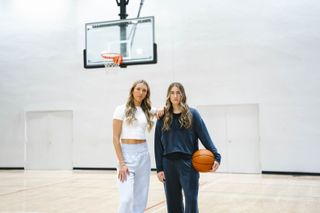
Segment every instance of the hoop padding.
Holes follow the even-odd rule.
[[[116,67],[120,66],[123,62],[123,56],[121,54],[117,53],[101,53],[101,57],[103,58],[105,67],[107,68],[110,67]]]

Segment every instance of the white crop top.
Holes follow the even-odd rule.
[[[125,105],[119,105],[115,110],[113,115],[113,119],[115,119],[123,121],[122,124],[122,129],[120,138],[123,139],[146,139],[146,135],[145,134],[147,126],[147,120],[145,115],[141,107],[137,107],[136,106],[137,110],[135,114],[135,118],[138,120],[134,120],[132,124],[128,124],[126,121],[125,114]],[[152,114],[156,113],[156,109],[152,107],[151,112]]]

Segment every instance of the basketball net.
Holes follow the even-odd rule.
[[[117,53],[102,52],[101,55],[102,58],[104,62],[104,64],[106,71],[110,71],[115,69],[113,68],[119,68],[119,67],[123,62],[123,56],[121,54]]]

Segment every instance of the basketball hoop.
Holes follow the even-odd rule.
[[[123,62],[123,57],[122,55],[118,53],[103,52],[102,51],[101,56],[104,61],[104,65],[107,71],[108,70],[111,68],[115,68],[120,66]]]

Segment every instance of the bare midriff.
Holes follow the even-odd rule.
[[[124,144],[139,144],[144,143],[147,141],[144,139],[121,139],[121,142]]]

